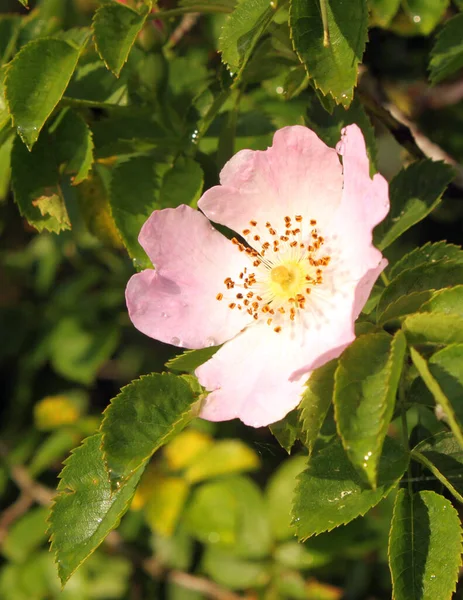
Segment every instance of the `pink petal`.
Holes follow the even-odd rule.
[[[255,427],[265,426],[279,420],[299,404],[305,383],[312,370],[338,356],[354,338],[350,315],[340,315],[338,310],[338,319],[327,320],[320,329],[313,327],[301,337],[297,331],[295,336],[289,325],[277,334],[271,326],[262,323],[249,328],[223,346],[210,360],[195,371],[200,383],[211,392],[207,397],[200,416],[208,420],[219,421],[240,418],[245,424]]]
[[[249,259],[211,225],[201,213],[183,204],[178,208],[155,211],[143,226],[138,239],[157,269],[149,269],[133,276],[126,287],[126,299],[130,317],[136,328],[150,337],[181,347],[200,348],[220,344],[233,337],[243,329],[253,319],[244,310],[230,309],[224,279],[229,276],[236,277],[245,266],[249,266]],[[224,294],[223,301],[218,301],[216,297],[219,292]]]
[[[221,173],[221,185],[213,187],[204,194],[197,206],[213,221],[227,226],[240,234],[249,227],[250,221],[257,221],[259,226],[264,226],[265,222],[270,222],[274,228],[281,228],[286,215],[292,218],[300,214],[307,220],[316,218],[320,225],[328,221],[340,202],[342,186],[342,169],[336,151],[326,146],[313,131],[301,126],[284,127],[275,133],[273,145],[265,151],[244,150],[236,154],[224,167]],[[258,227],[256,231],[264,240],[266,231]],[[251,244],[252,237],[244,236]]]
[[[345,128],[338,150],[342,153],[344,180],[344,186],[341,204],[329,226],[330,235],[337,235],[340,243],[345,250],[345,254],[357,267],[357,272],[361,273],[367,269],[378,264],[381,259],[381,255],[372,245],[372,232],[374,227],[385,218],[389,210],[388,184],[382,175],[377,174],[371,179],[369,172],[369,162],[364,139],[361,131],[357,125],[351,125]]]

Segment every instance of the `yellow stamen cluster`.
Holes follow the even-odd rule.
[[[303,216],[297,214],[293,219],[285,215],[282,231],[280,236],[270,222],[265,223],[266,234],[265,238],[270,241],[261,242],[261,235],[252,232],[258,225],[257,221],[251,220],[248,228],[243,229],[242,235],[248,238],[254,246],[260,246],[260,251],[246,245],[236,238],[231,239],[239,251],[247,254],[252,262],[253,272],[245,267],[236,280],[228,277],[223,281],[227,291],[239,289],[236,293],[232,291],[232,296],[219,292],[216,297],[219,302],[226,297],[231,300],[228,305],[230,309],[244,310],[255,320],[265,317],[266,323],[270,325],[276,320],[281,323],[282,315],[288,315],[290,321],[294,321],[298,310],[304,310],[308,296],[314,287],[323,284],[323,271],[330,261],[330,255],[320,256],[320,251],[325,241],[318,233],[316,228],[317,222],[313,219],[309,220],[310,229],[305,239],[302,238]],[[282,328],[278,323],[274,328],[274,332],[280,332]]]

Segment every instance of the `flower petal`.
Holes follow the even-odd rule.
[[[253,319],[244,311],[232,310],[228,307],[227,292],[224,280],[227,276],[235,276],[249,264],[249,258],[239,251],[230,241],[217,231],[201,213],[183,204],[178,208],[155,211],[144,225],[139,236],[139,241],[157,268],[146,270],[133,276],[129,281],[126,291],[126,299],[130,317],[136,328],[151,337],[180,347],[199,348],[221,344],[239,333]],[[216,297],[219,292],[224,294],[223,301],[218,301]]]
[[[343,156],[344,187],[341,204],[329,226],[330,235],[338,237],[338,245],[342,246],[345,258],[354,266],[356,271],[362,276],[365,271],[378,265],[381,259],[381,255],[372,245],[372,232],[374,227],[385,218],[389,210],[388,184],[382,175],[377,174],[371,179],[369,172],[369,162],[362,132],[357,125],[349,125],[344,131],[338,150]]]
[[[251,221],[258,221],[258,228],[252,233],[257,233],[262,239],[266,239],[265,223],[270,222],[275,229],[284,228],[284,217],[301,215],[307,220],[315,218],[321,226],[328,221],[340,202],[342,187],[342,168],[335,150],[326,146],[313,131],[301,126],[284,127],[275,133],[273,145],[265,151],[244,150],[236,154],[224,167],[221,173],[221,185],[213,187],[204,194],[197,206],[213,221],[227,226],[240,234],[248,228]],[[248,241],[252,244],[252,236],[246,236]]]
[[[228,420],[238,417],[246,424],[255,427],[265,426],[279,420],[299,404],[307,380],[312,370],[338,356],[354,338],[351,318],[343,312],[342,318],[331,321],[327,321],[318,330],[315,326],[305,331],[302,341],[300,336],[294,336],[290,326],[277,333],[270,327],[263,323],[250,327],[225,345],[208,361],[195,371],[199,381],[210,392],[200,413],[203,418],[214,421]]]

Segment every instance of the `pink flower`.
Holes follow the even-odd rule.
[[[198,380],[209,392],[201,411],[202,418],[217,421],[237,418],[254,427],[267,425],[281,419],[298,404],[311,371],[338,356],[354,339],[354,323],[365,303],[375,281],[388,262],[372,244],[372,230],[387,214],[389,207],[387,182],[379,173],[371,179],[364,140],[359,127],[352,125],[345,129],[337,150],[328,147],[310,130],[302,126],[286,127],[276,132],[272,146],[265,151],[241,150],[225,165],[220,176],[220,184],[205,192],[198,204],[202,213],[184,205],[154,212],[143,226],[138,239],[157,269],[135,274],[128,283],[126,297],[131,320],[138,329],[150,337],[181,347],[195,349],[224,344],[213,357],[195,371]],[[230,241],[213,227],[208,219],[234,230],[245,242],[235,238]]]

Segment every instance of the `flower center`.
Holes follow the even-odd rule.
[[[242,231],[243,237],[251,242],[254,247],[247,246],[235,238],[231,239],[238,249],[249,256],[249,265],[235,278],[228,277],[224,280],[225,290],[216,295],[218,301],[226,300],[230,309],[244,310],[257,321],[264,320],[273,327],[275,332],[280,332],[283,325],[293,321],[307,309],[306,302],[313,289],[323,283],[323,272],[330,261],[330,256],[320,254],[325,239],[316,230],[316,221],[312,219],[305,225],[301,216],[290,217],[286,216],[282,230],[278,231],[269,222],[265,222],[265,229],[254,220],[250,221],[250,227]],[[291,223],[294,219],[296,226]]]

